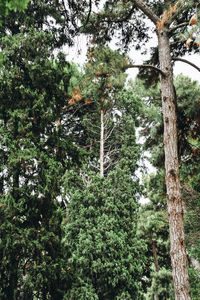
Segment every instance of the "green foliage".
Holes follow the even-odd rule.
[[[181,166],[180,173],[182,185],[183,197],[185,205],[185,227],[187,246],[189,257],[199,260],[199,245],[198,241],[199,231],[199,183],[199,133],[199,85],[197,81],[192,82],[190,78],[180,75],[175,78],[175,84],[177,100],[177,120],[179,145],[179,154]],[[158,227],[155,231],[157,235],[154,239],[159,250],[159,240],[163,246],[169,238],[159,231],[159,222],[156,216],[163,212],[166,207],[165,175],[164,172],[162,143],[163,127],[161,117],[160,105],[159,84],[146,90],[142,81],[137,81],[134,85],[135,91],[144,101],[144,104],[141,110],[143,128],[140,133],[145,137],[145,149],[148,149],[152,155],[150,160],[153,165],[157,167],[157,174],[146,177],[144,184],[146,187],[146,192],[151,204],[150,218],[155,221],[155,228]],[[173,299],[171,292],[171,282],[170,278],[166,278],[167,285],[161,283],[163,279],[160,282],[159,275],[160,271],[155,272],[155,267],[150,273],[146,275],[150,280],[151,284],[148,288],[147,294],[147,298],[155,292],[160,293],[159,284],[164,287],[167,292],[168,289],[168,298]],[[166,269],[166,274],[170,272],[171,267],[168,260],[169,254],[169,250],[167,246],[158,251],[158,260],[159,264],[164,263],[160,270]],[[199,283],[198,277],[194,280],[195,273],[192,269],[192,264],[190,274],[192,290],[192,297],[198,297]],[[140,217],[147,219],[145,210]],[[167,296],[161,293],[163,299]],[[155,232],[150,229],[151,235]],[[161,252],[162,260],[159,256]]]
[[[72,279],[72,288],[66,293],[65,298],[80,299],[130,299],[135,298],[142,299],[140,279],[144,260],[143,252],[144,244],[136,239],[137,217],[137,196],[140,192],[139,184],[135,174],[138,160],[140,156],[139,147],[135,141],[135,125],[139,101],[135,99],[132,91],[124,87],[126,77],[123,73],[124,57],[106,47],[89,49],[88,60],[78,91],[82,97],[71,106],[75,109],[79,109],[83,119],[81,128],[86,137],[84,147],[90,146],[80,169],[75,168],[65,174],[64,195],[68,200],[65,224],[65,235],[64,242],[70,250],[69,266]],[[104,116],[110,116],[106,120],[105,131],[109,132],[109,138],[106,144],[110,151],[105,150],[108,167],[105,172],[104,177],[100,177],[94,167],[98,166],[100,126],[100,109],[104,110]],[[87,105],[81,104],[87,99],[91,100]],[[109,154],[114,150],[114,155]],[[73,80],[76,88],[76,80]],[[74,94],[74,99],[78,96]]]
[[[125,87],[126,76],[124,72],[129,62],[127,57],[102,45],[111,40],[115,33],[121,31],[120,38],[125,47],[133,43],[138,50],[149,38],[144,16],[131,1],[105,1],[103,9],[97,11],[101,1],[68,1],[68,7],[60,0],[31,1],[5,0],[0,3],[1,68],[0,77],[0,239],[0,299],[103,299],[107,300],[150,299],[156,295],[161,299],[174,299],[172,286],[165,198],[162,141],[163,128],[160,105],[160,88],[158,84],[146,89],[145,83],[138,80],[133,86]],[[179,155],[181,162],[181,177],[186,208],[185,224],[189,256],[200,261],[199,244],[199,180],[199,85],[180,75],[175,82],[178,106]],[[142,131],[146,139],[145,147],[151,150],[153,165],[160,168],[156,175],[146,179],[146,193],[152,202],[139,211],[138,201],[141,191],[136,172],[142,150],[135,140],[135,126],[143,126]],[[75,64],[69,65],[58,48],[66,44],[71,45],[77,29],[94,35],[92,43],[101,42],[100,46],[90,46],[88,53],[88,61],[81,73]],[[105,177],[100,177],[95,170],[99,163],[100,110],[104,112],[105,130]],[[193,14],[195,1],[185,1],[180,14],[175,15],[173,25],[177,26],[183,22],[188,21]],[[176,35],[170,32],[173,56],[188,51],[180,37],[181,27]],[[199,299],[199,279],[197,271],[190,267],[192,298]],[[169,7],[166,1],[145,1],[159,17]],[[154,48],[151,60],[157,66],[158,52]],[[198,25],[189,34],[198,33]],[[157,73],[150,81],[157,83]]]
[[[142,254],[144,245],[135,237],[137,219],[135,197],[137,190],[137,185],[130,177],[126,169],[117,168],[115,171],[111,172],[106,179],[95,175],[89,174],[91,182],[90,184],[81,189],[83,182],[81,178],[78,180],[80,188],[70,192],[70,202],[65,227],[66,236],[65,241],[71,252],[71,256],[69,262],[73,278],[72,288],[66,296],[66,299],[70,298],[89,299],[131,299],[134,297],[141,300],[140,287],[140,279],[144,258]],[[70,178],[66,179],[68,182]]]
[[[28,4],[30,0],[1,0],[0,5],[0,19],[4,18],[8,13],[10,10],[17,11],[24,11],[27,7]]]
[[[162,208],[162,201],[159,197],[159,191],[152,183],[152,187],[147,191],[153,191],[147,194],[151,202],[147,204],[140,209],[138,227],[137,232],[138,238],[146,243],[147,247],[146,254],[145,254],[148,259],[146,262],[146,266],[143,270],[143,282],[144,299],[152,299],[156,295],[161,299],[174,299],[173,290],[173,286],[170,263],[169,250],[169,239],[168,222],[167,217],[166,210]]]
[[[128,63],[128,59],[124,55],[120,55],[119,51],[114,51],[107,47],[99,46],[94,47],[90,47],[87,56],[88,60],[85,67],[85,74],[83,84],[83,96],[91,101],[96,103],[99,107],[104,109],[105,111],[112,107],[113,108],[115,104],[116,93],[123,87],[126,79],[126,75],[124,71]]]
[[[200,296],[200,283],[199,270],[197,270],[193,267],[190,267],[189,269],[189,273],[191,285],[191,296],[193,300],[198,300]]]
[[[64,251],[62,243],[63,232],[61,227],[63,216],[63,211],[57,199],[61,192],[62,177],[73,160],[73,155],[78,158],[76,147],[72,144],[71,137],[67,137],[62,124],[63,112],[66,105],[66,92],[68,88],[71,75],[71,71],[62,53],[58,53],[56,59],[53,54],[55,47],[55,36],[50,33],[30,27],[24,35],[24,31],[2,38],[1,43],[4,55],[4,59],[0,75],[0,135],[1,139],[0,156],[1,165],[0,170],[1,193],[0,206],[1,213],[0,233],[0,257],[1,263],[0,272],[1,284],[0,291],[1,299],[62,299],[63,295],[70,286],[70,281],[66,262],[68,254],[67,250]]]

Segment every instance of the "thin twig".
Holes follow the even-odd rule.
[[[190,23],[186,22],[184,22],[182,23],[177,25],[171,28],[170,27],[170,32],[173,31],[174,31],[179,28],[181,28],[188,25]]]

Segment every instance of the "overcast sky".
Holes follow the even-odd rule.
[[[69,55],[68,56],[69,61],[74,61],[74,62],[82,65],[86,60],[87,44],[87,38],[84,36],[80,37],[76,38],[75,46],[72,48],[65,48],[65,52]],[[186,76],[188,76],[193,80],[198,80],[200,83],[200,72],[193,67],[185,63],[181,62],[175,62],[174,73],[175,76],[181,73]],[[147,59],[149,55],[148,51],[146,56],[140,54],[140,51],[137,51],[133,50],[128,53],[130,58],[137,64],[141,64]],[[200,50],[199,48],[199,53],[190,55],[187,55],[182,58],[184,58],[200,67]],[[138,70],[136,69],[130,69],[126,72],[129,74],[130,78],[134,79],[137,74]],[[157,38],[153,36],[147,46],[147,49],[153,46],[157,46]],[[115,48],[115,42],[111,42],[111,48]]]

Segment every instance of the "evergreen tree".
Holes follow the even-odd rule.
[[[69,264],[73,279],[72,287],[66,295],[66,299],[70,298],[75,299],[142,299],[140,283],[144,259],[143,254],[143,243],[136,239],[137,205],[135,201],[135,195],[138,189],[136,184],[129,176],[127,168],[125,168],[126,172],[118,169],[110,173],[106,179],[95,175],[91,176],[92,183],[88,187],[84,187],[81,178],[79,182],[80,188],[73,189],[70,195],[70,204],[65,226],[66,230],[66,242],[71,252]]]
[[[93,81],[82,79],[88,85],[82,93],[81,87],[79,93],[85,97],[78,102],[74,96],[74,106],[80,106],[81,101],[87,104],[86,118],[84,122],[87,140],[85,142],[87,146],[89,140],[91,145],[84,164],[80,170],[76,168],[65,175],[65,191],[68,201],[67,215],[65,223],[65,242],[71,253],[69,261],[70,272],[72,277],[72,288],[66,293],[65,297],[75,299],[142,299],[141,286],[141,276],[144,263],[143,250],[144,244],[136,239],[137,218],[139,187],[135,173],[139,156],[139,148],[135,141],[135,122],[138,104],[130,90],[119,91],[116,83],[120,75],[118,71],[119,63],[115,64],[120,58],[118,54],[108,49],[101,49],[99,61],[94,53],[94,66],[85,74],[87,79],[93,71],[95,75]],[[100,139],[100,131],[91,130],[101,124],[100,114],[102,91],[104,98],[104,108],[110,111],[110,125],[117,124],[111,135],[118,146],[113,162],[117,160],[103,175],[94,171],[93,164],[101,151],[96,142]],[[99,79],[95,77],[100,67],[102,74],[110,74]],[[107,55],[107,66],[99,65],[104,63],[103,56]],[[113,110],[118,110],[121,115],[115,116]],[[101,85],[103,80],[105,85],[103,90]],[[87,128],[90,121],[93,127]]]
[[[49,25],[51,13],[59,22],[59,6],[50,6],[50,2],[30,1],[28,12],[17,14],[11,12],[1,25],[1,45],[4,57],[0,75],[0,135],[1,139],[0,154],[1,165],[0,174],[1,189],[0,208],[1,212],[0,233],[0,258],[1,262],[0,271],[1,284],[0,291],[0,299],[62,299],[63,295],[70,286],[67,262],[68,251],[63,249],[62,240],[63,236],[62,225],[61,227],[64,212],[57,199],[61,192],[62,177],[71,164],[78,161],[79,153],[69,134],[69,128],[63,128],[61,124],[67,101],[67,91],[70,83],[71,69],[66,62],[65,57],[61,52],[53,55],[57,47],[67,40],[61,38],[61,27]]]
[[[197,275],[199,267],[199,252],[198,239],[194,239],[198,242],[195,244],[193,238],[199,234],[198,221],[198,212],[199,207],[198,202],[198,190],[197,186],[199,170],[198,157],[199,145],[198,138],[199,124],[198,126],[199,112],[198,98],[199,92],[199,84],[195,81],[192,82],[189,78],[179,75],[174,79],[177,98],[177,108],[178,142],[178,149],[180,165],[180,171],[183,193],[185,216],[185,223],[187,246],[187,251],[190,265],[189,269],[192,289],[191,290],[192,299],[199,296],[199,280]],[[157,168],[157,175],[151,176],[148,185],[148,196],[154,208],[155,212],[152,211],[152,215],[156,217],[158,211],[165,209],[165,189],[164,184],[165,182],[163,170],[163,153],[162,144],[163,126],[161,117],[160,102],[160,96],[159,85],[146,89],[142,82],[137,80],[134,86],[135,92],[144,99],[145,104],[141,112],[141,118],[143,122],[143,128],[140,133],[145,137],[145,143],[144,148],[150,150],[152,155],[150,160],[153,166]],[[167,253],[166,249],[162,255],[166,257],[165,261],[167,262]],[[166,269],[170,270],[169,263]],[[196,270],[193,270],[194,266]]]
[[[143,290],[145,299],[156,299],[154,300],[163,299],[174,299],[174,294],[172,281],[170,261],[169,254],[169,241],[168,222],[166,212],[164,209],[158,208],[160,199],[156,199],[156,185],[152,188],[153,194],[153,201],[145,205],[141,208],[140,213],[139,224],[137,233],[139,239],[142,239],[146,242],[147,248],[146,256],[148,257],[146,264],[145,270],[143,274]],[[152,180],[152,184],[156,182]]]
[[[144,23],[148,19],[153,25],[152,30],[156,33],[158,41],[158,46],[155,50],[152,58],[153,66],[148,64],[141,67],[146,68],[150,68],[160,73],[162,98],[162,105],[164,132],[164,144],[167,196],[170,231],[172,271],[173,275],[176,299],[186,298],[190,300],[190,292],[188,272],[187,267],[188,265],[185,247],[185,241],[183,217],[183,207],[180,183],[177,141],[178,136],[176,125],[176,96],[174,91],[173,76],[173,61],[178,59],[177,55],[181,55],[187,51],[185,44],[178,37],[183,28],[186,28],[198,5],[195,1],[184,1],[180,0],[169,3],[169,1],[147,1],[136,0],[132,1],[105,1],[103,10],[95,8],[94,14],[92,9],[95,5],[99,6],[99,1],[86,1],[82,7],[77,1],[73,1],[75,9],[79,8],[80,12],[77,11],[78,18],[82,21],[82,31],[88,32],[94,36],[94,40],[100,42],[107,42],[111,40],[115,32],[121,30],[122,34],[121,41],[127,45],[133,42],[136,48],[140,49],[149,38],[148,31],[149,23]],[[85,8],[89,8],[89,12],[84,19]],[[174,47],[169,46],[174,40]]]

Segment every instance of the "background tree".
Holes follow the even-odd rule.
[[[97,154],[92,163],[97,169],[98,167],[97,162],[94,162],[96,158],[98,161],[100,174],[104,176],[108,170],[113,168],[113,165],[117,163],[116,154],[118,151],[120,146],[117,142],[117,133],[120,129],[120,121],[122,121],[118,115],[120,106],[118,96],[120,89],[124,87],[126,76],[123,70],[124,67],[127,63],[127,59],[116,51],[113,51],[107,47],[91,47],[88,52],[88,61],[85,70],[85,74],[82,85],[82,92],[85,99],[85,104],[89,104],[92,107],[84,117],[84,122],[89,134],[89,139],[93,136],[94,138],[90,147],[90,149],[96,150]],[[91,144],[89,140],[88,141]]]
[[[1,281],[0,294],[2,299],[62,299],[63,295],[70,286],[70,281],[66,262],[68,254],[67,249],[63,250],[62,238],[63,232],[61,227],[64,212],[57,198],[61,192],[62,177],[73,162],[75,156],[78,162],[79,153],[71,138],[57,121],[62,118],[67,102],[67,91],[70,83],[71,71],[62,53],[56,48],[67,41],[61,37],[61,29],[58,25],[59,19],[59,6],[50,6],[48,0],[42,5],[41,1],[32,1],[29,5],[29,10],[25,13],[10,13],[1,25],[1,46],[4,57],[0,75],[0,133],[1,141],[0,152],[1,168],[0,172],[1,192],[1,202],[0,207],[2,219],[0,224],[1,230],[0,256],[1,264],[0,273]],[[57,25],[53,26],[50,21],[52,14],[57,21]],[[53,55],[57,49],[57,56]],[[45,31],[43,27],[45,23]]]
[[[84,91],[80,88],[79,93],[86,97],[72,104],[80,106],[81,101],[88,104],[85,118],[83,122],[87,140],[85,140],[86,146],[90,141],[87,157],[81,169],[75,169],[65,174],[65,192],[69,202],[67,206],[67,215],[65,223],[65,239],[66,245],[70,250],[71,255],[69,261],[70,271],[73,278],[72,288],[65,295],[66,299],[70,298],[89,299],[131,299],[135,297],[142,300],[141,285],[141,277],[144,260],[143,251],[144,244],[136,238],[138,199],[140,190],[138,181],[135,174],[139,157],[139,147],[135,141],[135,122],[137,114],[138,103],[129,89],[118,90],[118,86],[122,84],[121,80],[117,86],[120,74],[118,70],[120,61],[119,54],[108,49],[104,49],[98,54],[92,48],[93,66],[87,65],[90,69],[86,71],[83,82],[87,84]],[[118,163],[111,164],[102,177],[99,171],[95,171],[93,166],[100,153],[99,142],[100,138],[101,118],[101,99],[104,95],[104,114],[109,112],[111,129],[116,122],[116,127],[112,132],[111,137],[116,140],[117,147],[114,160]],[[100,67],[102,78],[95,77]],[[104,70],[101,62],[105,63],[107,57],[107,64]],[[118,110],[118,116],[114,114],[113,110]],[[102,80],[105,88],[102,92]],[[87,79],[92,76],[93,81]]]

